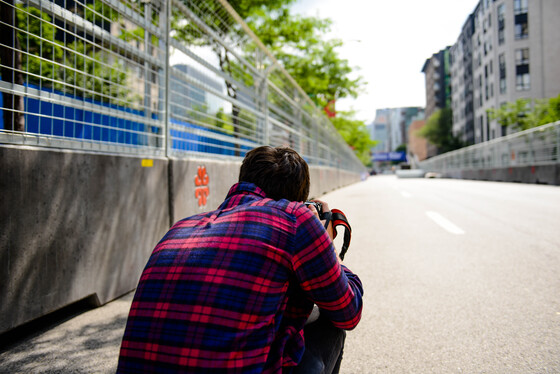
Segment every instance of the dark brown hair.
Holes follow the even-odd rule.
[[[307,163],[297,152],[290,148],[286,147],[278,147],[262,146],[249,151],[246,155],[241,166],[239,178],[239,182],[249,182],[253,183],[262,189],[268,197],[277,200],[284,198],[291,201],[305,201],[309,195],[310,181],[309,169]]]

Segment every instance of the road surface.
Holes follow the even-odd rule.
[[[400,179],[390,176],[376,176],[366,181],[329,194],[325,197],[332,206],[345,210],[353,225],[355,240],[346,258],[347,265],[360,275],[365,285],[365,306],[362,322],[355,331],[349,333],[343,373],[560,373],[560,187],[549,186],[440,179]]]
[[[439,179],[399,179],[393,176],[374,176],[366,181],[329,193],[322,198],[346,213],[353,228],[352,244],[344,262],[362,278],[365,290],[363,319],[359,326],[348,334],[342,373],[560,373],[560,187]],[[131,299],[130,295],[37,332],[0,354],[0,373],[114,373],[119,346]]]

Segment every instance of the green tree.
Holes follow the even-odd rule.
[[[236,81],[250,87],[254,85],[254,78],[250,73],[236,57],[219,43],[202,33],[194,23],[178,8],[174,8],[171,19],[172,36],[177,40],[193,46],[205,46],[210,47],[218,59],[220,69],[233,79],[225,81],[228,96],[234,99],[238,98],[239,88]],[[217,17],[220,5],[216,2],[206,2],[203,7],[191,9],[200,20],[208,25],[212,25],[213,30],[219,38],[225,41],[227,45],[237,45],[239,40],[243,39],[244,32],[237,22],[229,17]],[[288,4],[294,0],[234,0],[228,2],[242,18],[246,19],[271,12]],[[231,125],[233,129],[233,136],[237,138],[246,133],[255,132],[255,123],[247,123],[247,115],[242,113],[242,109],[236,104],[232,105]],[[239,155],[239,148],[236,144],[236,154]],[[241,52],[248,53],[252,51],[245,50]]]
[[[328,32],[332,24],[331,19],[322,19],[314,17],[305,17],[291,14],[289,8],[284,7],[266,14],[257,13],[258,17],[250,17],[247,22],[261,40],[271,51],[287,71],[301,87],[320,108],[324,108],[329,101],[349,97],[356,98],[365,82],[362,77],[350,78],[350,74],[355,70],[349,66],[348,61],[340,57],[336,49],[343,45],[341,39],[323,40],[322,35]]]
[[[365,166],[371,166],[371,156],[370,151],[378,142],[371,139],[365,124],[364,121],[354,119],[355,112],[351,111],[342,111],[337,113],[337,116],[331,119],[332,122],[335,127],[349,146],[353,149],[356,155]]]
[[[19,27],[18,17],[14,13],[14,0],[8,0],[4,1],[0,1],[0,18],[3,20],[0,23],[0,72],[2,81],[14,84],[23,85],[22,60],[20,49],[19,39],[16,35],[16,31]],[[25,119],[23,113],[24,108],[23,97],[7,92],[3,92],[3,104],[4,108],[3,113],[4,128],[9,130],[25,132]]]
[[[356,98],[365,83],[362,77],[349,78],[353,70],[349,65],[348,61],[339,56],[337,49],[342,45],[342,41],[336,39],[328,40],[323,39],[323,35],[329,31],[332,24],[331,19],[322,19],[315,17],[305,17],[291,14],[289,7],[291,1],[286,1],[282,4],[276,2],[276,7],[266,10],[262,7],[255,7],[251,12],[246,12],[244,18],[249,26],[311,99],[319,108],[324,108],[329,102],[348,97]],[[358,158],[367,166],[371,163],[370,150],[375,143],[370,138],[363,121],[354,119],[354,112],[339,112],[331,121],[347,143],[355,152]],[[238,8],[234,7],[239,13]]]
[[[531,127],[531,122],[527,115],[531,105],[531,100],[527,99],[519,99],[514,102],[509,102],[498,108],[493,108],[488,110],[490,120],[496,120],[501,126],[506,127],[514,128],[518,130],[524,130]]]
[[[223,108],[219,108],[218,112],[216,113],[214,122],[215,126],[221,128],[225,133],[229,134],[233,134],[233,128],[231,116],[225,113]]]
[[[95,52],[93,46],[78,40],[69,44],[64,59],[64,66],[66,70],[64,80],[70,87],[71,92],[74,92],[81,96],[92,99],[121,105],[127,102],[127,99],[131,92],[126,83],[128,74],[126,68],[118,60],[110,64],[106,55],[101,52]]]
[[[539,123],[544,124],[560,121],[560,93],[557,97],[553,97],[549,99],[546,106],[546,110],[541,119]]]
[[[444,153],[463,147],[463,143],[456,137],[452,134],[452,111],[448,108],[444,108],[433,113],[428,119],[423,127],[416,132],[417,135],[424,138],[429,142],[437,147],[438,153]]]
[[[491,120],[495,120],[504,127],[508,127],[515,131],[520,131],[550,123],[560,120],[560,94],[559,96],[548,99],[535,100],[529,99],[518,99],[514,102],[509,102],[498,108],[488,110],[489,116]]]
[[[287,71],[319,107],[323,108],[329,101],[346,97],[356,97],[363,83],[362,78],[350,79],[349,76],[352,71],[347,61],[339,57],[337,49],[343,43],[338,40],[323,40],[320,36],[329,30],[332,21],[311,17],[302,17],[291,14],[290,6],[295,0],[233,0],[229,3],[277,58]],[[174,12],[172,20],[173,37],[188,44],[211,47],[218,58],[220,69],[235,79],[231,81],[226,81],[227,94],[236,100],[239,88],[234,82],[241,82],[248,86],[254,85],[253,78],[229,52],[219,44],[198,32],[197,27],[187,20],[181,12]],[[211,8],[216,5],[208,3],[198,16],[202,21],[213,25],[216,33],[229,44],[233,44],[243,36],[243,30],[233,21],[226,18],[215,18],[216,9]],[[238,136],[242,127],[240,122],[241,110],[235,104],[232,108],[232,125],[234,129],[234,136]],[[255,53],[254,45],[246,44],[244,52],[249,55]]]
[[[17,15],[19,27],[18,35],[19,43],[24,49],[22,61],[22,69],[27,72],[26,81],[32,83],[79,95],[101,101],[115,103],[121,103],[126,100],[130,92],[126,84],[127,72],[123,65],[117,61],[110,64],[108,58],[103,52],[95,52],[96,48],[91,44],[79,38],[66,45],[56,39],[56,29],[50,16],[46,13],[34,7],[17,4]],[[79,12],[85,19],[94,23],[113,22],[118,21],[118,13],[107,6],[102,7],[101,2],[81,8]]]
[[[17,4],[17,16],[20,27],[18,34],[19,43],[24,49],[22,56],[22,68],[27,72],[26,81],[48,87],[53,87],[60,88],[58,82],[61,71],[60,65],[63,55],[62,43],[55,39],[55,29],[52,23],[52,18],[46,13],[34,7]]]

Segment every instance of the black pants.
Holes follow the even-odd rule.
[[[305,346],[305,351],[302,360],[298,366],[293,370],[292,374],[335,374],[339,373],[341,363],[346,332],[344,330],[334,327],[330,321],[324,317],[320,316],[318,320],[309,324],[304,328]]]

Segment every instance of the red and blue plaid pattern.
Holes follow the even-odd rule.
[[[300,360],[304,349],[303,328],[314,302],[339,328],[352,329],[357,325],[361,316],[363,290],[359,278],[338,262],[332,243],[321,223],[304,204],[284,200],[276,201],[266,198],[262,190],[252,184],[241,182],[232,187],[225,201],[217,210],[184,219],[175,224],[155,248],[140,279],[129,315],[121,347],[118,368],[118,373],[288,373]]]

